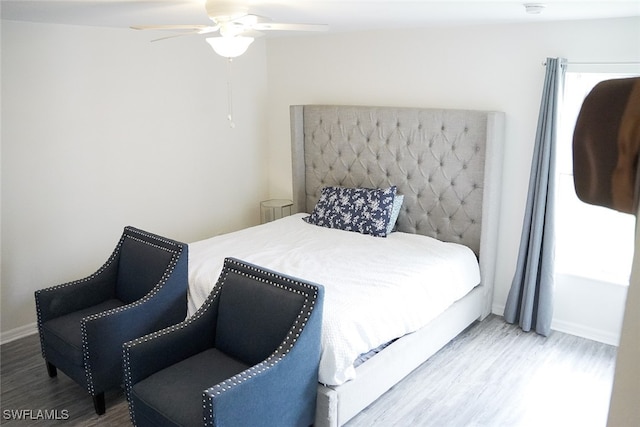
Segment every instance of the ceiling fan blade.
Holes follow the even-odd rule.
[[[299,24],[279,23],[263,22],[259,22],[251,26],[254,29],[260,31],[272,30],[285,31],[314,31],[319,32],[328,30],[328,25],[320,24]]]
[[[219,30],[219,26],[195,25],[143,25],[139,26],[132,26],[131,29],[140,30],[149,30],[172,31],[179,31],[180,33],[159,38],[151,40],[153,42],[179,37],[191,35],[198,35],[211,33]]]
[[[199,31],[204,29],[215,28],[217,31],[217,26],[213,27],[206,25],[192,25],[187,24],[185,25],[141,25],[131,26],[130,29],[141,30],[157,30],[180,31],[188,31],[186,30],[195,31]]]
[[[175,34],[151,40],[151,42],[154,42],[161,41],[173,38],[181,37],[186,36],[198,34],[197,32],[190,32],[186,33],[183,33]]]

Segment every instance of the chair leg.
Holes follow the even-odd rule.
[[[46,364],[48,375],[52,378],[57,376],[57,370],[56,366],[47,361],[46,360]]]
[[[95,411],[97,415],[101,415],[105,413],[105,397],[104,392],[103,392],[96,395],[92,395],[94,406]]]

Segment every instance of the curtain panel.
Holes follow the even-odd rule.
[[[504,311],[504,318],[509,323],[518,323],[524,331],[534,330],[538,333],[545,336],[549,335],[553,311],[554,267],[554,208],[556,180],[556,148],[558,112],[563,89],[567,60],[562,58],[546,58],[546,70],[536,134],[526,207],[517,262],[516,269]]]

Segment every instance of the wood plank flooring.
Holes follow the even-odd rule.
[[[399,426],[451,427],[605,427],[613,376],[616,348],[611,346],[556,332],[545,338],[532,333],[524,333],[518,327],[506,324],[501,317],[493,315],[484,321],[473,325],[401,382],[348,423],[346,427]],[[94,413],[91,399],[87,393],[61,372],[52,380],[47,375],[45,365],[40,353],[37,334],[1,346],[0,405],[2,414],[0,424],[10,426],[130,426],[126,402],[121,390],[106,394],[107,413],[99,417]],[[12,410],[31,410],[22,414],[37,419],[41,410],[62,419],[55,420],[35,419],[21,420],[9,419]]]
[[[614,372],[616,347],[553,331],[548,338],[532,333],[525,333],[516,326],[505,323],[502,317],[493,315],[464,332],[393,388],[348,423],[348,427],[395,426],[464,427],[605,427]]]

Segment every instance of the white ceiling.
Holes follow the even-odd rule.
[[[479,24],[512,23],[610,18],[619,17],[640,16],[640,0],[548,0],[544,1],[512,0],[485,1],[481,0],[416,0],[412,1],[390,0],[281,0],[277,1],[261,0],[248,0],[249,12],[271,18],[274,22],[329,24],[330,31],[337,32],[380,29]],[[204,0],[0,0],[0,11],[2,19],[10,20],[78,25],[117,27],[125,28],[131,25],[176,24],[210,24],[204,8]],[[528,2],[541,3],[546,6],[540,15],[528,15],[523,4]]]

